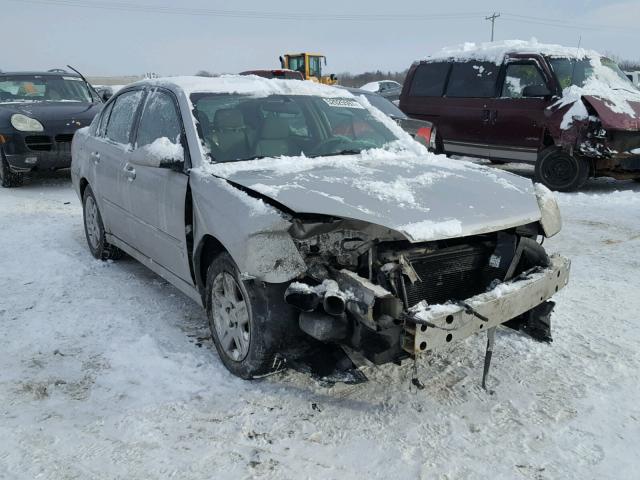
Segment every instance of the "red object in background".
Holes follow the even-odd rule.
[[[426,144],[428,145],[430,141],[431,137],[432,129],[429,127],[422,127],[417,130],[416,135],[417,136],[423,138]]]

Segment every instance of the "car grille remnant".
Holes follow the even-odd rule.
[[[25,137],[25,143],[28,148],[33,151],[51,151],[52,147],[52,142],[51,137],[43,135],[32,135]]]

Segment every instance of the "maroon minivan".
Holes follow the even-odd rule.
[[[459,50],[448,49],[430,58],[414,63],[409,70],[400,99],[400,108],[411,117],[434,122],[439,134],[436,145],[441,153],[487,158],[496,164],[514,161],[535,164],[535,180],[554,190],[567,191],[580,188],[590,176],[609,176],[619,179],[640,179],[640,93],[614,62],[592,51],[530,42],[509,41],[477,45],[467,44]]]

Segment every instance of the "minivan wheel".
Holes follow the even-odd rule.
[[[281,285],[264,283],[251,280],[242,280],[237,266],[229,254],[224,251],[214,259],[208,268],[206,286],[206,309],[213,342],[224,366],[233,374],[244,379],[249,379],[268,374],[279,367],[278,355],[289,337],[289,333],[298,329],[295,313],[284,302],[284,291]]]
[[[83,217],[85,234],[89,248],[93,256],[100,260],[115,260],[121,257],[123,253],[120,249],[108,243],[106,239],[104,227],[95,197],[90,187],[87,186],[83,195]]]
[[[586,160],[568,154],[568,153],[558,150],[552,150],[539,158],[535,166],[535,181],[543,184],[552,190],[561,191],[573,191],[583,186],[587,179],[589,174],[589,166]]]
[[[22,173],[11,172],[9,165],[7,161],[4,156],[4,154],[0,152],[0,185],[5,188],[9,188],[21,186],[23,183],[23,179],[24,177]]]

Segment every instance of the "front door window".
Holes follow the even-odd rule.
[[[506,98],[522,98],[524,88],[531,86],[540,86],[545,87],[546,83],[544,78],[535,64],[531,63],[525,64],[512,64],[508,65],[502,90],[501,97]]]

